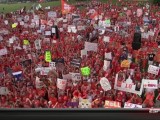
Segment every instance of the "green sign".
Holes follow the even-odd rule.
[[[111,24],[110,19],[108,19],[104,22],[106,22],[106,24],[110,24],[110,22]]]
[[[29,41],[27,40],[23,40],[23,44],[25,45],[29,45]]]
[[[82,69],[81,67],[81,72],[83,76],[89,76],[90,74],[90,68],[88,67],[83,67]]]
[[[50,51],[46,51],[45,54],[45,61],[47,62],[51,62],[52,61],[51,58],[52,60],[51,53]]]

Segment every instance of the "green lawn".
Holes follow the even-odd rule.
[[[37,4],[36,5],[39,3],[13,3],[15,4],[0,4],[0,12],[4,12],[5,13],[18,10],[24,7],[25,5],[27,9],[30,9],[31,8],[33,4]],[[42,7],[51,6],[59,6],[60,5],[60,1],[56,1],[52,2],[48,2],[40,4],[42,5]],[[4,7],[4,11],[3,9]]]

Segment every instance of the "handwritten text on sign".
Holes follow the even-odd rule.
[[[153,74],[158,75],[159,71],[159,67],[151,65],[149,65],[148,72],[149,73]]]
[[[142,105],[134,104],[125,102],[124,108],[142,108]]]
[[[107,108],[121,108],[121,103],[116,101],[107,101],[106,99],[104,107]]]
[[[62,90],[64,90],[66,86],[67,82],[67,80],[59,79],[58,77],[57,82],[57,87]]]
[[[158,89],[158,80],[151,80],[143,79],[144,82],[143,83],[144,88]]]

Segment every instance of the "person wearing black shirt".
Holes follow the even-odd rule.
[[[155,55],[152,51],[152,53],[148,54],[148,64],[151,65],[152,65],[154,60]]]

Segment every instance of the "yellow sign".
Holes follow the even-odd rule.
[[[29,45],[30,44],[28,40],[23,40],[23,44],[25,45]]]
[[[51,62],[52,61],[51,52],[50,51],[46,51],[45,54],[45,61],[47,62]]]
[[[116,101],[107,101],[106,99],[104,107],[107,108],[121,108],[121,103]]]
[[[12,28],[16,28],[17,26],[17,24],[15,22],[13,25],[12,23]]]
[[[130,62],[127,60],[125,60],[121,62],[121,67],[125,67],[129,68],[130,66]]]

